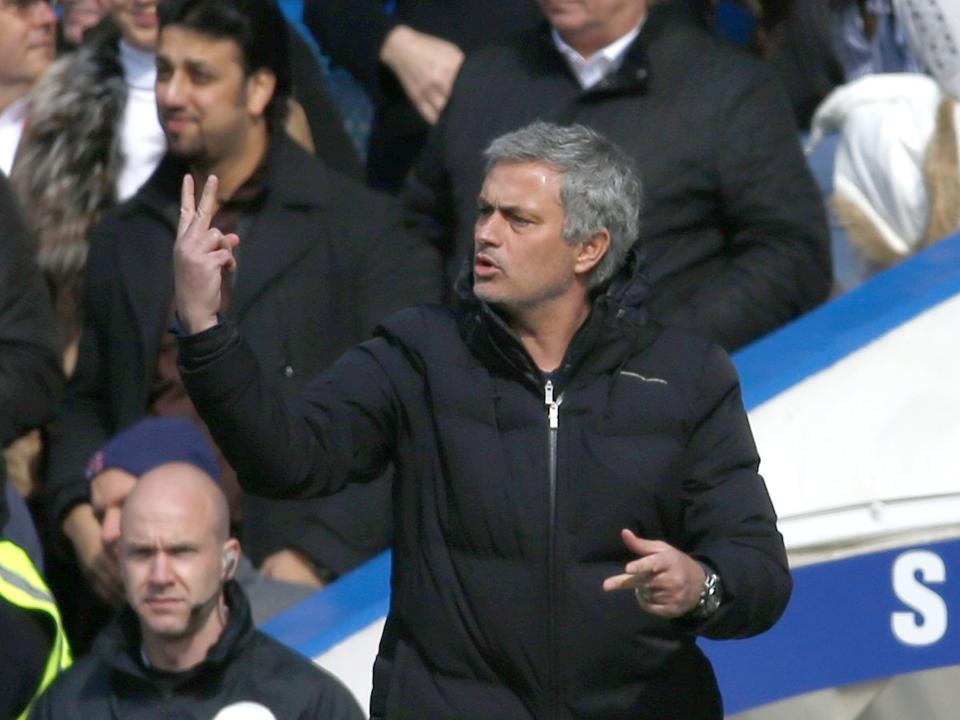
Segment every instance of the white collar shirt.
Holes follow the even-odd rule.
[[[620,67],[628,49],[639,33],[643,24],[642,20],[635,28],[609,45],[597,51],[588,58],[584,58],[580,53],[564,41],[555,28],[551,28],[551,37],[556,48],[562,54],[571,70],[584,90],[591,88]]]
[[[11,172],[17,149],[24,129],[29,101],[29,96],[25,95],[8,105],[0,114],[0,172],[8,176]]]

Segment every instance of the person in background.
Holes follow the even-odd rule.
[[[830,245],[822,200],[803,157],[789,102],[774,71],[767,63],[711,36],[691,15],[687,0],[623,0],[594,4],[539,1],[550,25],[477,52],[466,60],[445,109],[401,197],[408,229],[443,250],[449,277],[456,277],[470,253],[476,198],[483,181],[482,149],[491,138],[536,119],[587,125],[621,145],[641,169],[646,194],[639,240],[647,254],[647,279],[651,287],[648,309],[654,319],[708,337],[732,352],[788,322],[825,299],[831,287]]]
[[[430,126],[435,124],[446,103],[464,56],[482,45],[496,42],[543,22],[533,0],[460,0],[453,5],[446,0],[399,0],[391,13],[383,0],[305,0],[303,21],[333,62],[344,67],[362,84],[373,100],[374,112],[367,153],[367,179],[370,187],[395,194],[399,192],[409,170],[421,152]]]
[[[36,720],[68,718],[145,717],[224,718],[236,717],[297,718],[304,720],[362,720],[364,716],[352,695],[338,680],[292,650],[254,629],[246,596],[234,579],[240,551],[239,541],[230,536],[227,498],[202,467],[184,461],[162,464],[142,477],[124,503],[117,551],[127,605],[117,619],[98,637],[94,650],[57,679],[40,698],[30,716]]]
[[[97,25],[109,11],[109,0],[60,0],[57,4],[60,9],[58,27],[58,44],[61,52],[73,50],[81,44],[86,32]]]
[[[5,448],[28,431],[43,424],[51,416],[63,382],[57,356],[53,319],[47,294],[31,251],[16,199],[6,178],[0,173],[0,447]],[[70,651],[55,602],[38,569],[41,560],[31,547],[35,532],[19,489],[8,485],[6,463],[0,461],[0,639],[0,717],[21,720],[33,699],[70,660]],[[0,45],[0,55],[7,48]]]
[[[107,18],[88,32],[85,42],[74,52],[58,60],[37,85],[29,106],[30,120],[11,174],[36,242],[38,259],[51,289],[65,352],[65,369],[70,373],[75,363],[76,345],[82,325],[82,275],[88,251],[88,233],[111,207],[132,197],[152,174],[166,151],[166,139],[158,120],[155,89],[158,27],[157,0],[106,0]],[[361,169],[323,87],[318,66],[304,40],[292,30],[289,34],[295,81],[303,88],[304,106],[291,99],[285,127],[289,133],[333,168],[359,178]]]
[[[177,229],[180,178],[189,171],[201,182],[212,172],[221,177],[217,216],[226,228],[244,230],[247,271],[225,293],[223,313],[236,319],[256,340],[259,358],[277,386],[290,395],[347,347],[365,337],[382,317],[403,306],[441,296],[441,278],[436,250],[403,234],[393,202],[332,171],[289,138],[283,124],[290,84],[285,20],[273,0],[176,0],[161,4],[156,97],[168,151],[150,180],[128,202],[113,209],[92,233],[85,279],[84,324],[77,365],[51,434],[49,467],[44,484],[47,518],[68,537],[83,573],[90,577],[103,562],[100,526],[91,509],[84,470],[91,455],[112,436],[148,415],[199,418],[184,392],[176,365],[177,347],[170,329],[173,318],[172,245]],[[386,547],[391,532],[389,478],[332,498],[299,503],[266,501],[244,495],[224,462],[224,485],[250,559],[269,577],[318,587]],[[88,612],[68,613],[81,622]]]
[[[122,603],[122,590],[116,549],[120,539],[121,515],[124,502],[141,477],[156,467],[173,462],[186,462],[200,468],[219,484],[221,471],[216,453],[203,433],[196,425],[183,418],[146,418],[131,426],[107,442],[91,459],[86,472],[90,482],[90,505],[101,527],[101,541],[105,552],[92,579],[98,586],[98,594],[112,599],[118,608]],[[276,580],[258,573],[247,556],[241,552],[238,556],[235,578],[244,590],[250,602],[252,620],[257,626],[313,593],[315,589],[308,586]]]
[[[56,16],[46,0],[0,0],[0,174],[9,175],[21,140],[26,119],[30,92],[53,60],[56,52],[55,41]]]
[[[31,488],[23,485],[19,475],[8,476],[7,465],[18,468],[10,452],[11,446],[51,419],[63,388],[63,376],[58,360],[55,328],[47,292],[31,251],[29,239],[16,198],[6,178],[0,173],[0,447],[8,453],[0,463],[0,493],[5,494],[8,481],[15,486],[11,489],[21,497],[14,498],[17,524],[25,532],[9,536],[24,548],[30,548],[35,535],[28,516],[22,513],[22,497],[27,495]],[[34,554],[34,563],[39,566],[42,560]]]

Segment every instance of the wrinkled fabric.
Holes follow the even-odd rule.
[[[956,99],[960,99],[960,3],[955,0],[893,0],[897,15],[911,41],[911,45],[928,70],[939,83],[943,91]]]

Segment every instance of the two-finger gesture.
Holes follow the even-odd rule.
[[[621,531],[623,541],[629,550],[640,557],[625,564],[624,573],[606,578],[603,583],[604,591],[633,590],[641,607],[652,614],[666,618],[680,617],[697,607],[705,579],[704,569],[696,560],[665,542],[640,538],[628,529]]]
[[[183,179],[180,216],[174,251],[174,263],[176,310],[180,321],[188,333],[198,333],[217,324],[217,315],[221,306],[221,297],[224,272],[231,272],[236,266],[233,250],[240,240],[235,234],[224,234],[210,225],[216,209],[217,176],[210,175],[206,181],[199,203],[195,204],[195,191],[193,177],[188,173]]]

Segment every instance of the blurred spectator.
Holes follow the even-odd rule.
[[[857,275],[851,282],[861,281],[960,228],[960,155],[958,149],[960,78],[960,6],[945,0],[896,0],[895,7],[912,47],[934,76],[904,73],[865,76],[835,91],[819,108],[814,119],[814,144],[827,132],[841,133],[833,177],[834,189],[833,202],[851,246],[857,251]]]
[[[900,15],[894,11],[892,0],[829,0],[833,18],[831,23],[834,34],[834,43],[838,57],[843,67],[846,81],[852,81],[869,74],[895,72],[922,72],[924,68],[911,47]]]
[[[24,128],[30,91],[54,58],[56,17],[46,0],[0,0],[0,173],[9,176]]]
[[[64,50],[73,49],[81,43],[86,31],[97,25],[107,13],[109,9],[110,0],[59,0],[60,16],[59,24],[61,45]]]
[[[71,660],[70,650],[54,600],[41,576],[26,553],[17,545],[0,535],[0,635],[4,639],[0,646],[0,717],[16,720],[25,720],[33,702],[50,684],[59,672],[69,667]],[[3,523],[3,502],[0,498],[0,524]]]
[[[583,122],[621,145],[636,161],[646,193],[640,234],[649,262],[650,299],[648,307],[654,319],[691,330],[734,350],[780,326],[824,299],[830,287],[830,256],[822,201],[805,163],[787,99],[775,74],[766,64],[710,36],[691,16],[686,2],[631,0],[596,7],[540,1],[553,28],[530,32],[507,43],[481,50],[466,60],[446,108],[403,195],[408,225],[443,250],[452,276],[471,249],[476,199],[483,174],[481,150],[491,138],[537,118],[562,123]]]
[[[292,93],[296,103],[291,104],[291,114],[300,113],[308,134],[309,143],[304,145],[330,168],[360,182],[364,180],[364,170],[354,143],[346,131],[342,116],[327,87],[328,83],[317,56],[306,40],[294,26],[289,25],[289,47],[292,76]],[[296,139],[301,140],[303,134],[293,133],[288,120],[288,128]]]
[[[5,448],[29,431],[42,425],[51,417],[63,380],[57,357],[55,331],[46,290],[34,260],[16,200],[6,178],[0,174],[0,447]],[[5,483],[6,463],[0,463],[0,483]],[[18,487],[20,493],[26,493],[30,488]]]
[[[301,718],[305,720],[362,720],[363,714],[347,688],[302,656],[253,628],[247,597],[234,579],[240,546],[230,535],[228,506],[222,493],[200,465],[173,462],[161,465],[143,476],[124,503],[118,552],[127,607],[98,639],[94,651],[61,676],[39,700],[31,716],[37,720],[68,718],[146,717],[261,718]]]
[[[369,140],[367,171],[368,182],[374,188],[394,193],[399,191],[409,169],[421,152],[430,125],[435,123],[446,102],[465,53],[487,43],[496,42],[543,22],[533,0],[461,0],[453,4],[446,0],[397,0],[394,13],[388,11],[384,0],[305,0],[304,21],[326,54],[353,74],[367,90],[374,102],[374,117]]]
[[[147,418],[128,428],[107,442],[91,459],[86,472],[90,482],[90,502],[94,515],[100,523],[102,552],[93,564],[91,577],[101,596],[111,599],[113,605],[118,606],[123,602],[116,548],[120,535],[120,520],[123,503],[141,477],[158,466],[170,463],[188,463],[199,468],[219,484],[221,471],[215,450],[199,428],[185,418]],[[236,578],[249,598],[254,625],[259,625],[288,607],[306,598],[315,588],[271,579],[258,573],[247,556],[242,553],[238,557]]]
[[[108,208],[132,196],[152,174],[165,151],[165,139],[157,118],[155,91],[155,56],[158,28],[156,0],[108,0],[110,17],[89,33],[86,43],[78,51],[60,59],[38,85],[30,103],[30,120],[12,176],[37,242],[38,257],[52,290],[63,341],[67,349],[66,368],[72,370],[82,319],[79,315],[82,271],[86,260],[88,233]],[[339,169],[360,176],[359,162],[323,89],[319,68],[303,38],[291,32],[291,45],[308,110],[293,102],[287,128],[303,143]]]
[[[56,354],[52,315],[40,274],[34,263],[15,199],[5,177],[0,173],[0,446],[7,447],[11,441],[44,422],[51,413],[62,379]],[[36,567],[36,562],[13,539],[21,542],[34,534],[19,494],[7,487],[5,463],[0,462],[0,639],[0,717],[19,719],[34,696],[48,684],[59,669],[69,664],[69,651],[62,630],[58,611]],[[15,504],[11,514],[7,494]],[[0,44],[0,54],[8,48]],[[0,8],[0,18],[7,11]]]
[[[381,318],[402,306],[440,297],[440,264],[434,249],[405,239],[392,201],[330,171],[288,138],[282,124],[290,82],[285,21],[272,0],[180,0],[163,4],[157,60],[157,103],[169,150],[154,175],[130,201],[112,210],[92,233],[85,282],[84,323],[78,362],[53,432],[45,493],[49,518],[70,538],[85,575],[94,574],[102,550],[100,527],[90,508],[84,470],[90,456],[111,436],[147,415],[186,417],[200,422],[182,387],[176,364],[176,341],[169,329],[173,313],[172,253],[184,174],[190,173],[199,187],[211,175],[219,176],[217,223],[243,238],[244,271],[235,276],[222,308],[252,337],[260,363],[285,394],[293,394],[351,344],[363,339]],[[231,470],[223,481],[250,556],[267,576],[319,586],[387,546],[390,535],[389,480],[354,487],[333,498],[309,502],[271,501],[241,495]],[[242,33],[252,38],[241,47]]]

